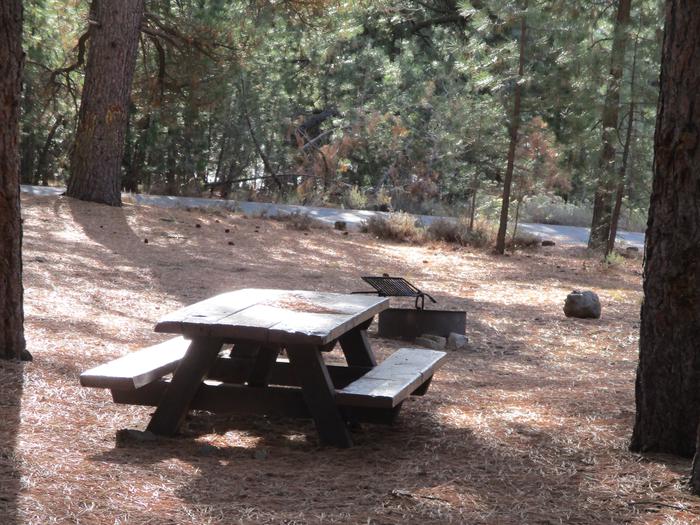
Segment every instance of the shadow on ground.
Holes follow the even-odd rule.
[[[593,488],[572,484],[572,475],[583,480],[587,473],[583,468],[575,472],[557,465],[546,468],[515,450],[485,442],[468,428],[455,428],[436,417],[433,410],[419,400],[409,404],[394,427],[365,426],[353,432],[354,448],[344,450],[318,446],[312,425],[307,422],[264,419],[230,419],[199,415],[190,421],[191,430],[182,438],[161,440],[155,443],[129,444],[94,456],[92,460],[107,465],[120,464],[143,470],[156,469],[166,460],[185,462],[197,467],[197,474],[177,490],[178,498],[203,511],[202,520],[228,517],[232,522],[242,519],[263,522],[292,523],[322,522],[324,517],[331,522],[374,523],[553,523],[562,520],[568,523],[621,523],[624,515],[613,506],[606,508],[591,506],[590,501],[602,497]],[[551,452],[554,457],[575,461],[571,454],[544,434],[531,431],[524,425],[519,431]],[[250,441],[242,446],[215,446],[199,438],[212,434],[245,433]]]

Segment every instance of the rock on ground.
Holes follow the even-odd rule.
[[[430,334],[423,334],[415,339],[415,343],[421,346],[435,350],[444,350],[447,344],[447,338]]]
[[[598,319],[601,315],[601,306],[598,295],[591,291],[581,291],[575,290],[567,296],[564,307],[564,312],[567,317],[584,318],[593,318]]]
[[[450,350],[456,350],[461,349],[467,346],[468,342],[468,337],[462,334],[452,332],[448,335],[446,348]]]

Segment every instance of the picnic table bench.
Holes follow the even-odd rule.
[[[313,418],[322,442],[341,447],[352,446],[352,441],[346,423],[350,421],[392,423],[408,395],[425,395],[435,371],[447,357],[444,352],[422,349],[402,348],[378,365],[370,346],[367,330],[376,314],[389,306],[386,298],[342,294],[262,289],[244,289],[217,296],[181,309],[162,318],[155,326],[155,332],[181,334],[165,342],[136,351],[85,372],[79,378],[84,387],[110,388],[114,402],[157,407],[147,429],[161,435],[175,435],[190,408],[232,414],[258,414]],[[347,366],[325,364],[323,353],[331,350],[340,343]],[[286,350],[287,358],[279,357],[282,350]]]

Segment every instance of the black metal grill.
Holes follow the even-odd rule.
[[[364,276],[361,279],[367,283],[377,291],[375,292],[354,292],[357,293],[376,293],[380,296],[385,297],[416,297],[415,303],[416,309],[420,310],[424,309],[425,301],[426,296],[432,303],[436,303],[435,299],[427,293],[423,292],[405,279],[400,277],[380,276],[382,277]]]

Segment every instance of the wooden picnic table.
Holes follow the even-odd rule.
[[[445,357],[445,353],[428,350],[402,349],[378,366],[366,332],[375,315],[389,306],[387,298],[360,295],[267,289],[242,289],[205,300],[166,315],[155,326],[155,332],[181,334],[179,338],[142,350],[83,373],[80,382],[85,386],[111,388],[114,402],[157,406],[147,429],[159,435],[172,435],[177,432],[190,408],[229,413],[312,417],[322,442],[347,448],[352,444],[347,421],[392,422],[409,394],[422,395],[427,389],[434,371]],[[326,364],[322,354],[334,348],[338,342],[346,359],[346,366]],[[279,358],[281,350],[286,351],[287,359]],[[232,345],[231,350],[222,352],[224,345]],[[173,371],[171,380],[163,377]]]

